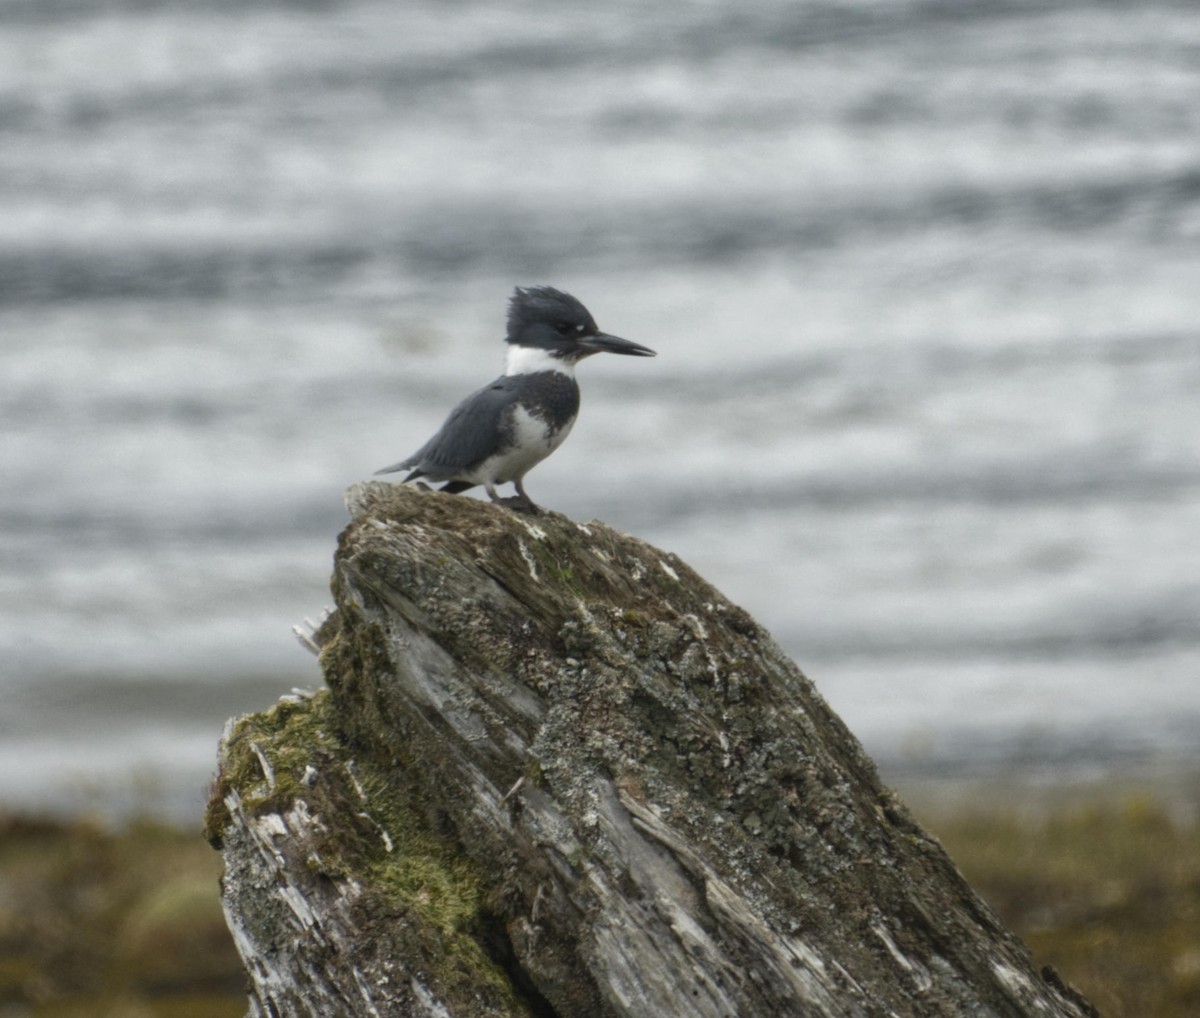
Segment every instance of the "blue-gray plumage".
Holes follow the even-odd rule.
[[[443,483],[441,490],[455,493],[483,484],[491,500],[528,510],[536,509],[522,486],[525,474],[562,444],[573,425],[579,408],[579,388],[574,376],[575,363],[597,352],[654,357],[651,349],[601,332],[587,309],[573,296],[546,286],[515,289],[509,305],[506,340],[509,345],[505,375],[464,399],[451,413],[439,431],[413,455],[376,473],[411,470],[404,482],[424,477]],[[518,498],[501,500],[495,489],[497,484],[513,482]]]

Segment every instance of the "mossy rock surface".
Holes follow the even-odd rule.
[[[339,540],[333,586],[337,610],[317,634],[328,690],[242,720],[228,732],[208,826],[227,858],[226,904],[261,1013],[595,1016],[777,1014],[1084,1015],[1088,1005],[1033,970],[1026,950],[972,891],[943,852],[878,780],[873,764],[805,677],[758,624],[672,555],[595,522],[580,525],[556,514],[522,515],[469,499],[373,483],[350,490],[351,523]]]
[[[486,950],[495,919],[486,907],[485,886],[474,863],[452,840],[437,834],[424,820],[404,771],[388,766],[381,773],[368,754],[360,764],[340,731],[330,692],[324,689],[312,696],[285,699],[268,711],[240,719],[225,736],[220,778],[210,801],[207,832],[211,841],[225,848],[227,858],[241,858],[238,845],[225,845],[227,838],[248,839],[276,854],[277,865],[262,867],[260,859],[225,875],[225,895],[239,906],[240,943],[274,943],[279,929],[288,930],[294,943],[282,953],[303,953],[308,937],[319,945],[323,924],[316,909],[344,910],[356,933],[352,951],[357,966],[371,967],[386,978],[404,978],[464,1016],[523,1015],[527,1013],[512,993],[509,980]],[[294,1005],[316,1015],[318,1006],[367,1007],[368,996],[357,1002],[337,994]]]

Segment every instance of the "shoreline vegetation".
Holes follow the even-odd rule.
[[[920,823],[942,842],[969,881],[1031,949],[1037,966],[1049,965],[1090,999],[1106,1018],[1141,1015],[1174,1018],[1200,1013],[1200,785],[1198,776],[1167,797],[1148,788],[1076,789],[1049,787],[1034,791],[984,783],[939,790],[898,787]],[[89,819],[63,820],[0,812],[0,1014],[32,1018],[241,1018],[246,1007],[241,966],[224,923],[217,892],[222,858],[194,831],[146,818],[114,827]]]

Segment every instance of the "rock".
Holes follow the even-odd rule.
[[[225,852],[225,912],[249,974],[251,1015],[506,1016],[728,1018],[732,1016],[1081,1016],[1095,1013],[1074,991],[1035,972],[1027,950],[968,886],[947,856],[882,784],[859,744],[762,628],[675,557],[599,523],[577,524],[558,514],[521,515],[472,499],[374,483],[350,491],[351,523],[339,540],[333,584],[337,609],[315,636],[328,689],[231,723],[221,746],[221,769],[208,814],[208,834]]]

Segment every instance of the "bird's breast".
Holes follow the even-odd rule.
[[[537,409],[518,404],[511,411],[508,424],[508,444],[515,449],[526,450],[542,458],[552,452],[565,440],[575,421],[575,414],[547,418],[538,413]]]
[[[523,477],[525,473],[556,450],[567,437],[576,417],[559,417],[549,421],[525,405],[516,404],[507,412],[503,430],[503,437],[499,450],[480,467],[480,476],[495,483],[502,483]]]
[[[574,378],[555,370],[517,376],[510,381],[516,388],[513,401],[503,410],[499,423],[498,440],[493,453],[471,473],[482,481],[501,483],[523,477],[526,472],[557,449],[567,437],[575,421],[579,405],[579,390]]]

